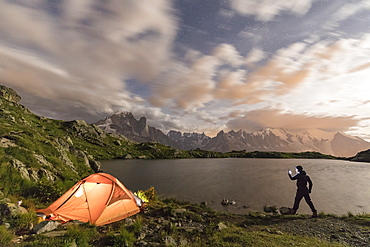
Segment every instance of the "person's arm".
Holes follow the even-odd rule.
[[[313,185],[313,183],[309,176],[307,176],[309,185],[309,193],[311,193]]]
[[[289,178],[292,180],[296,180],[297,179],[296,175],[297,177],[297,174],[293,176],[290,174],[292,173],[289,169],[288,174]]]

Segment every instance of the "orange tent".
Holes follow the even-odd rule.
[[[130,191],[116,178],[106,173],[95,173],[83,179],[76,184],[47,208],[39,210],[37,211],[50,216],[50,220],[59,220],[63,221],[76,220],[83,222],[87,222],[98,226],[114,222],[123,219],[140,212],[141,200]]]

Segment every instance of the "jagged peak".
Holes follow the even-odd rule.
[[[134,117],[132,113],[127,111],[118,111],[113,114],[114,115],[125,117]]]
[[[0,98],[3,98],[7,100],[12,102],[17,103],[21,100],[21,98],[16,92],[16,91],[3,85],[0,85]]]

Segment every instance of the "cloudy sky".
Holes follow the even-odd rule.
[[[22,97],[21,103],[36,114],[52,118],[65,120],[82,119],[92,123],[117,111],[130,111],[138,119],[145,115],[149,125],[160,129],[165,133],[171,129],[186,132],[203,132],[212,137],[220,130],[237,130],[256,131],[267,127],[292,129],[315,128],[331,131],[340,131],[370,140],[370,0],[154,0],[108,0],[102,1],[76,0],[35,0],[31,1],[0,0],[0,83],[16,90]]]

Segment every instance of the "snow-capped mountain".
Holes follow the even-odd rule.
[[[315,151],[340,157],[350,157],[356,155],[358,152],[370,149],[370,143],[360,138],[351,136],[338,132],[329,132],[317,129],[292,130],[267,128],[256,132],[247,132],[242,130],[225,132],[221,130],[216,136],[211,138],[202,133],[184,133],[172,130],[166,135],[161,131],[153,127],[148,126],[145,117],[141,117],[140,120],[136,120],[130,112],[119,112],[96,123],[102,130],[111,133],[121,134],[132,140],[139,142],[144,142],[153,141],[179,149],[186,150],[194,149],[198,148],[209,151],[228,152],[233,150],[260,151],[295,152]]]
[[[236,132],[232,131],[226,133],[222,131],[207,144],[204,149],[225,152],[235,150],[258,151],[268,151],[295,152],[316,151],[324,154],[328,154],[340,157],[348,157],[356,155],[359,152],[370,148],[370,143],[360,138],[351,136],[338,132],[328,132],[316,129],[295,130],[277,129],[272,129],[268,128],[257,132],[248,133],[244,131],[240,130]]]
[[[108,133],[114,133],[118,134],[123,135],[129,139],[138,142],[157,142],[162,144],[171,146],[178,149],[175,142],[174,142],[167,136],[161,131],[153,127],[148,126],[145,117],[141,117],[139,121],[135,119],[132,113],[123,111],[122,112],[118,112],[95,123],[99,127],[104,131]]]
[[[187,150],[199,148],[202,149],[208,144],[211,139],[212,138],[207,136],[203,133],[201,134],[196,132],[190,133],[184,133],[177,131],[172,130],[168,132],[167,136],[176,143],[176,146],[183,150]]]

